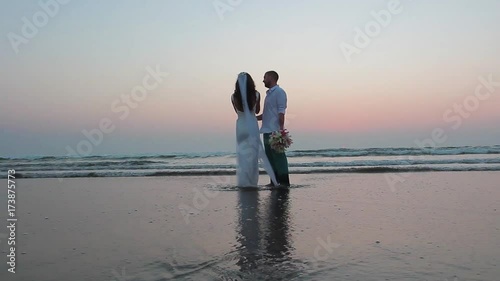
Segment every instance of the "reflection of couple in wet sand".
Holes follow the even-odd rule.
[[[239,259],[237,263],[245,280],[280,280],[284,278],[286,274],[294,272],[293,268],[286,268],[292,264],[286,262],[291,260],[291,252],[293,248],[290,242],[290,234],[289,227],[290,223],[289,204],[289,189],[272,190],[267,204],[261,201],[262,193],[253,191],[239,191],[239,210],[238,235],[237,240],[239,243]],[[273,279],[273,275],[278,278]]]

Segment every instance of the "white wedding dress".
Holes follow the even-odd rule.
[[[259,142],[254,138],[259,138],[260,136],[251,135],[252,129],[258,128],[258,124],[255,115],[256,106],[251,110],[252,114],[248,118],[252,119],[248,121],[245,113],[236,109],[238,117],[236,124],[237,158],[237,185],[240,187],[254,187],[258,185],[259,171],[258,163],[259,147]],[[249,125],[253,127],[255,128],[249,128]]]
[[[236,151],[237,157],[237,185],[240,187],[258,187],[259,171],[259,160],[261,161],[266,171],[271,178],[272,182],[277,185],[274,173],[265,153],[260,137],[259,126],[255,114],[256,105],[250,110],[247,102],[246,85],[246,77],[245,73],[239,73],[238,80],[242,96],[243,112],[236,110],[237,112],[238,118],[236,122],[236,135],[237,147]],[[257,91],[257,100],[259,100],[259,94]],[[234,98],[232,97],[233,105],[234,103]]]

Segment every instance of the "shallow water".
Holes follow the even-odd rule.
[[[382,174],[292,175],[292,189],[240,190],[230,184],[210,185],[217,180],[209,177],[66,179],[21,179],[17,184],[22,204],[19,209],[19,268],[15,276],[7,274],[2,268],[0,280],[44,281],[59,280],[153,281],[166,280],[440,280],[445,281],[478,280],[497,281],[500,274],[500,191],[498,187],[500,173],[496,172],[403,173],[405,180],[392,191]],[[5,243],[0,243],[0,249],[6,252]],[[5,202],[6,194],[0,194],[1,202]],[[0,213],[0,220],[6,220],[4,213]],[[266,182],[267,177],[263,176],[260,182]]]

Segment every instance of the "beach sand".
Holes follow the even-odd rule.
[[[392,187],[386,179],[387,174],[325,174],[291,175],[292,187],[289,191],[281,190],[240,191],[233,187],[234,177],[191,176],[187,177],[112,178],[18,179],[17,184],[16,274],[8,273],[6,262],[1,262],[0,280],[107,280],[413,280],[459,281],[484,280],[500,281],[500,172],[424,172],[396,175],[400,181]],[[5,187],[0,197],[0,220],[7,225],[7,193]],[[6,261],[8,252],[6,227],[0,229],[0,250]],[[269,180],[261,175],[262,184]]]

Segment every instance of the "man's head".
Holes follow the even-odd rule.
[[[279,78],[279,76],[277,72],[275,71],[269,71],[265,73],[263,80],[265,87],[270,88],[271,88],[276,85]]]

